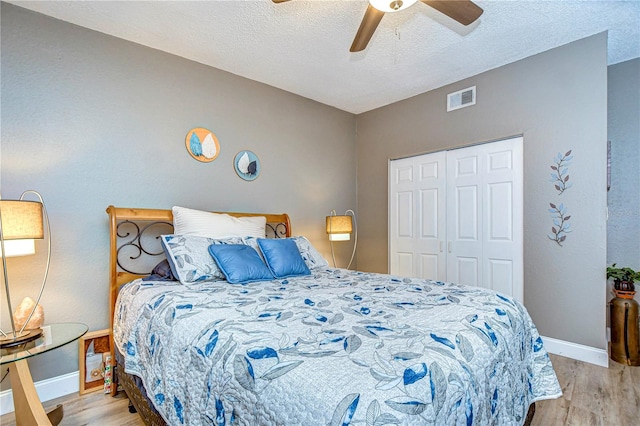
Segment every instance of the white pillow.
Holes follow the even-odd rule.
[[[174,234],[185,235],[192,235],[217,239],[237,236],[239,237],[252,236],[258,238],[265,238],[266,217],[262,216],[248,217],[234,217],[227,214],[220,214],[174,206],[172,209],[173,214]]]

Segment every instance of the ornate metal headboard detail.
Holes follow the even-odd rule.
[[[111,249],[114,256],[116,270],[112,272],[142,276],[149,275],[154,266],[164,258],[164,253],[160,240],[161,235],[171,234],[173,230],[171,210],[135,209],[110,207],[106,210],[111,220]],[[291,228],[288,215],[282,214],[232,213],[226,213],[235,217],[247,216],[267,216],[266,238],[284,238],[291,235]],[[134,279],[126,274],[127,281]]]
[[[173,232],[173,224],[163,221],[157,221],[147,224],[142,227],[136,222],[126,220],[116,224],[116,238],[119,243],[117,246],[116,257],[117,267],[122,271],[138,275],[146,275],[150,273],[148,268],[141,268],[147,271],[135,271],[136,265],[132,265],[138,260],[144,260],[147,256],[150,257],[164,256],[164,252],[160,242],[160,235],[169,234]]]
[[[160,236],[173,233],[173,226],[171,222],[163,221],[156,221],[142,224],[136,221],[128,220],[116,221],[116,263],[119,270],[136,275],[149,275],[154,265],[164,258],[165,254],[160,241]],[[288,234],[288,224],[284,222],[266,224],[266,238],[286,238]]]
[[[173,215],[171,210],[122,208],[109,206],[107,210],[110,222],[110,288],[109,292],[110,314],[110,329],[113,330],[113,318],[118,289],[121,285],[134,279],[149,275],[154,266],[164,258],[164,253],[159,236],[173,233]],[[285,214],[272,214],[224,212],[234,217],[263,216],[267,218],[266,237],[271,238],[283,238],[291,236],[291,226],[289,216]]]

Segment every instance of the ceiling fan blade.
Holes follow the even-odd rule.
[[[277,4],[280,3],[290,1],[288,0],[272,0],[272,2]]]
[[[482,15],[483,11],[481,8],[469,0],[420,0],[424,3],[464,25],[468,25],[475,21]]]
[[[369,4],[362,21],[351,46],[350,52],[356,52],[364,50],[384,15],[385,14]]]

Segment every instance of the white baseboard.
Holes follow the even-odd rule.
[[[609,358],[608,351],[604,349],[600,349],[575,343],[565,341],[548,337],[541,336],[546,350],[550,353],[589,363],[608,368],[609,364]]]
[[[41,401],[44,402],[79,391],[79,371],[70,373],[44,380],[35,383],[36,390]],[[13,398],[11,389],[0,392],[0,414],[6,414],[14,411]]]

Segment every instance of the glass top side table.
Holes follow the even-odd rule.
[[[62,405],[58,405],[52,412],[46,413],[38,397],[32,377],[28,366],[27,359],[60,347],[70,343],[78,339],[88,331],[87,325],[79,323],[60,323],[58,324],[50,324],[50,332],[35,340],[12,348],[0,349],[0,365],[8,364],[9,366],[16,421],[16,425],[57,425],[63,417]]]

